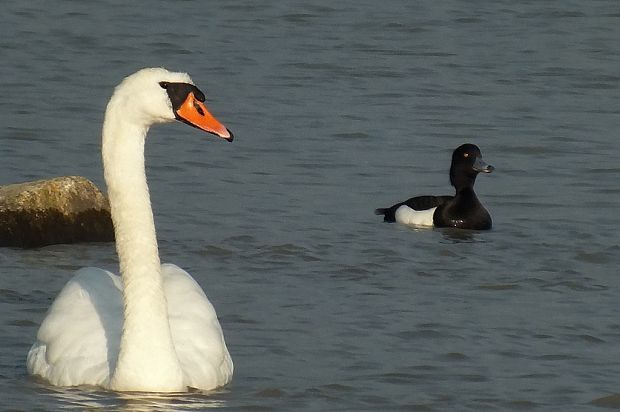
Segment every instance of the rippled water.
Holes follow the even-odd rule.
[[[6,0],[0,18],[0,184],[78,173],[102,185],[99,146],[102,113],[113,88],[121,78],[143,66],[160,66],[187,71],[208,94],[211,109],[237,135],[233,145],[202,137],[194,130],[174,124],[153,129],[148,142],[149,176],[163,260],[181,265],[196,277],[216,307],[236,369],[232,384],[216,392],[168,396],[109,393],[92,388],[53,388],[26,375],[25,357],[48,306],[75,269],[87,264],[117,270],[113,244],[58,245],[35,250],[0,249],[0,410],[43,410],[101,408],[136,410],[198,410],[214,407],[248,410],[479,410],[484,409],[577,410],[620,405],[620,262],[619,206],[620,149],[620,12],[617,1],[375,2],[366,1],[232,2],[55,2]],[[463,142],[477,143],[496,172],[478,178],[477,191],[494,218],[494,230],[485,233],[415,230],[380,222],[373,210],[416,194],[450,193],[447,174],[451,150]]]

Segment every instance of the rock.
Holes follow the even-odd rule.
[[[77,176],[68,176],[4,186],[0,186],[0,246],[10,246],[27,248],[62,243],[114,241],[114,234],[108,200],[93,183],[85,178]]]

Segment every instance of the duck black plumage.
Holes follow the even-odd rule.
[[[485,163],[482,158],[481,151],[476,145],[467,143],[460,146],[453,151],[450,172],[450,181],[456,192],[454,196],[416,196],[387,208],[380,208],[375,210],[376,215],[383,215],[386,222],[397,222],[405,224],[420,226],[449,227],[478,230],[487,230],[492,228],[492,220],[490,215],[478,199],[474,190],[474,184],[478,173],[491,173],[495,168]]]

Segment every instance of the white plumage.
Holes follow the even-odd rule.
[[[179,112],[170,99],[168,84],[180,84],[179,90],[186,90],[191,81],[187,74],[169,72],[163,69],[143,69],[124,80],[116,89],[107,107],[103,130],[102,152],[121,271],[120,277],[102,269],[82,268],[65,286],[53,303],[40,328],[27,360],[28,371],[59,386],[96,385],[113,390],[175,392],[195,388],[207,390],[227,384],[232,378],[233,366],[215,310],[198,284],[188,273],[173,264],[160,264],[152,212],[144,168],[144,143],[151,124],[174,121]],[[231,141],[232,134],[209,114],[202,103],[190,101],[189,108],[200,112],[191,114],[191,123]]]
[[[28,370],[33,374],[39,375],[56,386],[72,386],[80,384],[110,387],[110,372],[114,370],[118,355],[123,319],[122,285],[120,277],[102,269],[90,267],[80,269],[65,286],[52,305],[37,335],[37,339],[28,356]],[[197,388],[214,388],[221,385],[222,381],[228,382],[232,376],[232,362],[225,346],[222,332],[213,307],[198,284],[187,272],[172,264],[163,264],[162,269],[169,321],[175,349],[180,362],[185,386]]]
[[[406,205],[402,205],[396,210],[395,214],[395,218],[396,222],[407,225],[416,226],[433,226],[433,215],[437,207],[419,211],[413,209]]]

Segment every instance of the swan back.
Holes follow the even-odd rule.
[[[27,367],[30,374],[38,375],[58,386],[71,386],[81,384],[110,387],[110,378],[116,366],[123,323],[122,285],[120,277],[101,269],[89,267],[80,269],[73,278],[67,283],[50,308],[37,335],[37,340],[28,354]],[[187,272],[172,264],[164,264],[161,268],[167,302],[167,308],[174,345],[183,373],[183,386],[209,390],[230,382],[233,372],[233,364],[225,344],[223,334],[214,308],[198,284]]]
[[[120,278],[104,270],[90,267],[80,269],[76,274],[64,287],[50,308],[37,334],[37,340],[28,354],[27,367],[29,373],[41,376],[56,386],[70,386],[78,384],[97,385],[107,387],[117,359],[122,325],[123,308],[120,291],[121,287]]]

